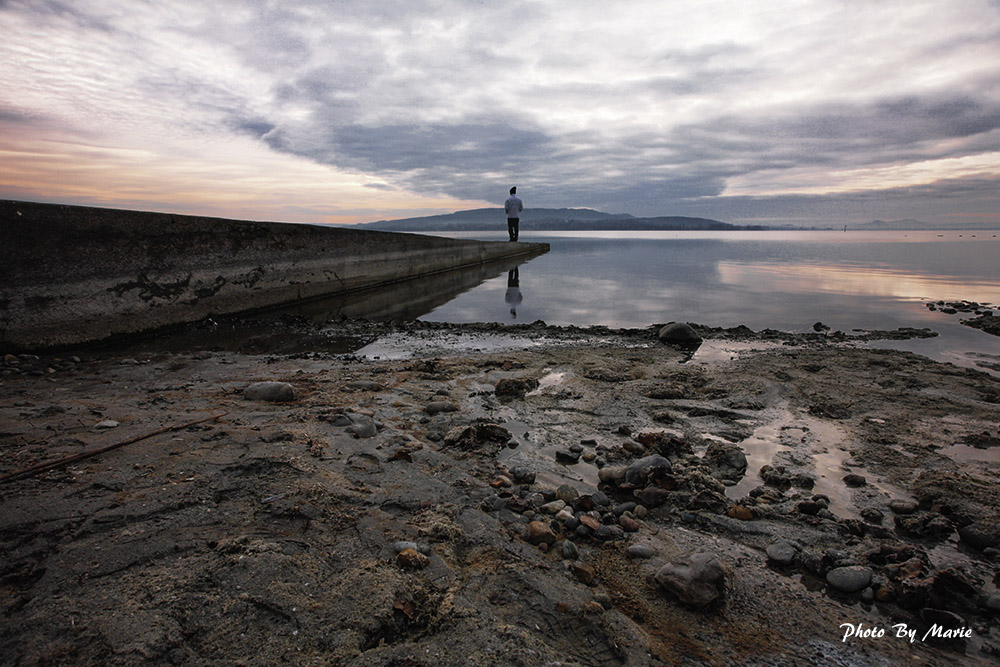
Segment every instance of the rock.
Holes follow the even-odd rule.
[[[766,485],[781,488],[789,488],[792,484],[792,477],[784,466],[779,466],[763,465],[759,472],[761,479]]]
[[[880,525],[885,517],[882,512],[876,508],[872,507],[867,507],[860,511],[861,517],[867,522],[874,525]]]
[[[994,612],[1000,612],[1000,593],[994,593],[987,596],[983,599],[983,605],[985,608]]]
[[[537,521],[533,521],[528,524],[528,531],[526,539],[530,544],[537,545],[544,544],[550,546],[556,542],[557,537],[547,522]]]
[[[377,427],[373,419],[365,415],[353,414],[350,417],[352,424],[344,430],[358,438],[369,438],[374,437],[377,433]]]
[[[380,383],[372,381],[352,381],[345,384],[345,388],[352,390],[367,391],[379,391],[384,388]]]
[[[535,472],[523,466],[517,466],[510,471],[515,484],[532,484],[535,482],[536,476]]]
[[[906,515],[914,513],[917,509],[919,505],[917,501],[909,499],[894,499],[889,502],[889,507],[892,512],[896,514]]]
[[[835,567],[827,573],[826,578],[827,583],[833,588],[842,592],[849,593],[861,592],[871,584],[873,574],[871,569],[861,566]]]
[[[109,429],[118,427],[121,424],[117,421],[113,420],[103,420],[95,425],[95,428],[104,429]]]
[[[855,488],[865,486],[867,485],[867,481],[865,477],[854,472],[843,477],[842,480],[847,486]]]
[[[570,540],[567,539],[562,542],[561,547],[561,554],[563,559],[574,561],[579,560],[579,551],[575,544]]]
[[[812,516],[818,514],[820,510],[825,508],[821,504],[814,501],[802,501],[797,506],[798,512],[804,514]]]
[[[543,512],[547,514],[555,515],[566,507],[566,502],[562,500],[558,499],[542,505],[539,509]]]
[[[560,449],[556,451],[555,456],[557,462],[571,465],[579,462],[581,455],[579,452],[574,452]]]
[[[571,503],[579,497],[579,493],[575,487],[567,484],[563,484],[556,489],[556,498],[563,501],[567,504]]]
[[[248,400],[272,402],[287,402],[295,400],[295,394],[293,386],[287,382],[267,381],[252,384],[245,388],[243,392],[244,398]]]
[[[494,394],[499,397],[517,397],[522,398],[529,392],[535,389],[539,386],[539,381],[532,378],[504,378],[497,381]]]
[[[653,486],[650,486],[638,491],[633,492],[634,497],[644,506],[649,508],[658,507],[664,504],[670,498],[671,492],[665,489]]]
[[[444,444],[448,446],[456,446],[462,449],[471,450],[480,450],[488,447],[497,451],[502,450],[512,438],[510,431],[498,424],[485,420],[477,420],[470,425],[457,427],[449,431],[443,438]]]
[[[409,569],[422,569],[426,567],[430,564],[430,558],[413,548],[409,547],[404,549],[397,554],[397,563],[402,567]]]
[[[626,532],[633,533],[638,531],[640,527],[639,522],[627,515],[624,515],[619,518],[619,526]]]
[[[958,528],[958,533],[962,542],[976,549],[981,551],[988,548],[995,548],[1000,547],[1000,530],[995,526],[989,526],[981,524],[972,524]]]
[[[701,336],[688,324],[684,323],[672,322],[661,328],[658,334],[659,341],[669,344],[682,345],[686,346],[691,345],[699,345],[702,341]]]
[[[745,506],[741,505],[733,505],[727,511],[727,515],[731,518],[735,518],[744,521],[752,520],[754,517],[752,510]]]
[[[721,598],[725,592],[727,576],[726,569],[714,555],[706,552],[699,552],[691,555],[686,562],[665,565],[653,576],[657,584],[677,597],[682,603],[699,608],[704,607]]]
[[[600,482],[614,486],[619,486],[624,483],[627,471],[627,468],[620,466],[612,466],[601,468],[598,472],[598,477]]]
[[[410,541],[398,541],[393,544],[392,547],[393,552],[397,555],[407,549],[412,549],[429,556],[431,553],[431,549],[429,545],[425,544],[420,544]]]
[[[595,570],[590,566],[579,561],[575,561],[568,566],[579,581],[589,586],[593,584],[596,576]]]
[[[672,467],[671,463],[661,455],[651,455],[633,461],[626,470],[623,488],[639,488],[645,486],[649,481],[654,480],[670,472]]]
[[[601,525],[600,521],[592,515],[588,514],[584,514],[579,517],[580,524],[593,531],[596,531],[600,529]]]
[[[626,550],[626,556],[631,559],[641,559],[643,560],[652,558],[655,554],[654,548],[644,544],[636,544],[634,545],[630,545]]]
[[[425,406],[424,412],[431,416],[438,414],[458,411],[459,409],[457,405],[448,401],[433,401]]]
[[[748,466],[745,454],[741,448],[731,444],[713,441],[709,445],[702,459],[709,467],[714,469],[711,476],[724,480],[738,482],[744,475]]]
[[[624,539],[624,530],[620,527],[616,525],[601,525],[596,532],[597,539],[604,541],[609,541]]]
[[[505,476],[499,474],[490,484],[491,487],[499,489],[500,488],[510,488],[513,484],[512,480]]]
[[[769,560],[780,566],[787,566],[792,564],[797,552],[796,548],[791,544],[784,540],[780,540],[773,543],[766,548],[766,553]]]

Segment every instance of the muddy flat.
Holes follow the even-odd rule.
[[[443,332],[400,328],[370,357],[332,352],[311,340],[296,347],[276,334],[266,350],[166,350],[11,356],[5,359],[0,410],[0,561],[2,664],[648,665],[653,664],[991,664],[1000,656],[998,576],[1000,557],[1000,379],[991,374],[841,340],[788,336],[738,345],[719,332],[702,332],[718,353],[699,357],[660,343],[651,331],[452,327]],[[119,444],[119,448],[33,473],[32,466]]]

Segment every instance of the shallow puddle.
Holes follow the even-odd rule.
[[[978,461],[982,461],[994,463],[1000,463],[1000,447],[996,447],[984,449],[965,444],[958,444],[938,450],[939,453],[948,457],[957,463],[963,464]]]

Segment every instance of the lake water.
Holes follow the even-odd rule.
[[[551,251],[522,263],[515,272],[501,271],[419,316],[424,321],[529,323],[538,320],[557,325],[605,325],[615,327],[644,327],[654,323],[681,321],[728,327],[744,324],[755,330],[770,328],[791,331],[809,331],[818,320],[836,330],[930,327],[941,335],[934,339],[878,343],[882,347],[909,349],[935,358],[973,367],[977,360],[1000,363],[1000,338],[960,325],[958,316],[929,311],[927,302],[963,300],[1000,304],[1000,233],[991,231],[939,232],[766,231],[762,232],[552,232],[522,233],[521,241],[550,243]],[[450,233],[452,237],[505,241],[506,231]]]

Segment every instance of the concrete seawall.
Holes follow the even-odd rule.
[[[239,313],[371,287],[514,256],[538,254],[548,249],[546,244],[488,242],[318,226],[245,221],[120,210],[9,201],[0,202],[0,346],[10,351],[81,344],[198,320],[208,315]]]

